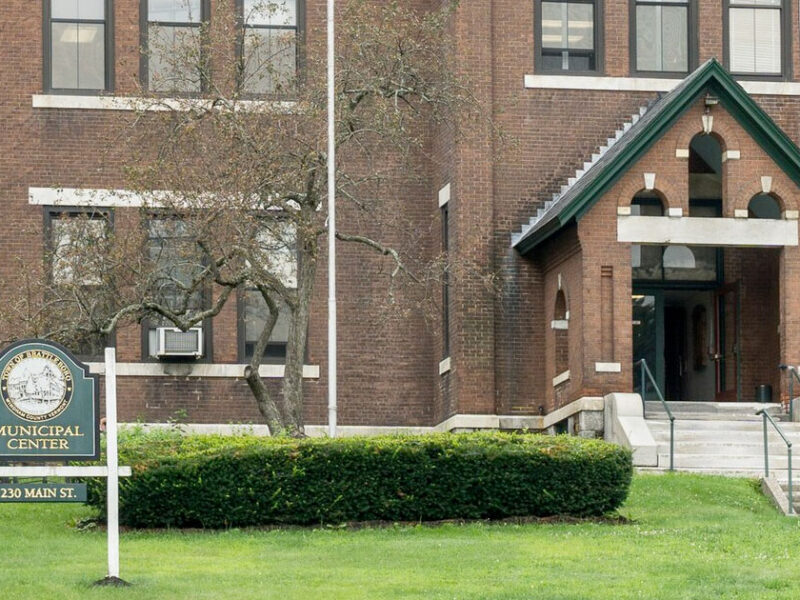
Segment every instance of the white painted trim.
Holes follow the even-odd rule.
[[[741,154],[739,150],[728,150],[722,153],[722,162],[726,162],[729,160],[738,160],[741,158]],[[687,152],[687,159],[688,157],[688,150]]]
[[[139,208],[145,206],[158,207],[163,204],[167,192],[161,191],[154,191],[146,194],[125,190],[102,189],[96,188],[51,188],[29,187],[29,204],[34,205],[57,206],[82,206],[104,208],[109,207],[132,208]]]
[[[547,415],[501,415],[479,414],[456,414],[433,426],[337,426],[337,434],[344,437],[400,434],[415,435],[465,429],[527,429],[535,431],[541,431],[579,412],[604,410],[605,400],[601,397],[582,397]],[[186,433],[221,435],[244,435],[269,436],[269,428],[263,424],[185,424],[163,423],[120,423],[120,429],[127,430],[141,428],[145,430],[176,429]],[[305,426],[306,433],[313,437],[321,437],[327,435],[327,425],[310,424]],[[120,467],[121,476],[125,468],[129,471],[129,467]]]
[[[107,466],[63,466],[48,465],[44,466],[32,466],[0,467],[0,477],[108,477],[109,470]],[[118,476],[123,477],[131,476],[131,466],[118,466]]]
[[[123,111],[144,111],[155,112],[178,111],[188,111],[194,109],[210,107],[211,100],[191,98],[154,98],[111,96],[94,96],[43,94],[33,94],[32,99],[32,107],[36,109],[100,110]],[[239,100],[234,103],[233,110],[252,112],[291,112],[297,103],[291,102],[261,101],[255,100]]]
[[[450,182],[443,187],[439,190],[438,197],[438,204],[441,209],[444,206],[450,201],[451,193],[451,187]]]
[[[689,158],[690,154],[690,152],[688,148],[680,148],[676,149],[675,154],[676,158],[687,159]]]
[[[734,218],[748,218],[749,214],[748,210],[746,209],[735,209],[734,212]]]
[[[784,219],[791,220],[797,220],[800,216],[800,211],[796,210],[786,210],[783,215]]]
[[[269,437],[270,433],[267,425],[263,424],[197,424],[153,423],[125,423],[119,425],[122,430],[130,430],[143,429],[144,431],[176,429],[184,433],[231,436],[232,435],[251,435],[261,437]],[[403,434],[408,435],[418,435],[436,432],[435,428],[431,426],[347,426],[337,425],[337,437],[389,435]],[[324,437],[328,435],[328,425],[305,425],[305,433],[312,437]]]
[[[117,375],[121,377],[169,377],[174,376],[208,378],[242,378],[247,365],[241,364],[231,364],[181,363],[167,363],[155,362],[153,363],[117,363]],[[269,364],[260,366],[259,373],[263,378],[284,378],[285,365]],[[303,365],[303,377],[307,379],[318,379],[320,375],[320,369],[318,365]],[[104,370],[104,363],[90,362],[88,364],[91,373],[102,374]]]
[[[524,87],[530,89],[563,89],[586,90],[621,91],[645,91],[650,92],[655,91],[666,92],[672,89],[682,81],[678,79],[643,78],[619,77],[548,75],[524,75]]]
[[[600,397],[582,397],[543,417],[542,429],[545,429],[577,413],[585,411],[603,411],[605,404],[604,398]]]
[[[683,209],[680,207],[670,207],[669,209],[668,207],[668,212],[667,216],[672,217],[682,217],[683,215]]]
[[[668,92],[681,83],[680,79],[643,78],[625,77],[605,77],[553,75],[524,75],[524,87],[530,89],[560,89],[583,90],[614,91]],[[751,95],[786,95],[793,96],[800,95],[800,83],[792,82],[778,82],[741,80],[737,82]]]
[[[451,357],[448,357],[439,362],[439,375],[443,375],[451,370]]]
[[[767,194],[771,193],[772,183],[772,176],[761,176],[760,181],[761,181],[762,193]]]
[[[433,430],[439,432],[446,432],[458,429],[499,429],[500,415],[474,414],[458,414],[452,416],[435,426]]]
[[[561,384],[569,380],[570,378],[570,372],[571,371],[567,370],[553,378],[552,383],[553,387],[556,387]]]
[[[786,220],[726,218],[710,218],[688,217],[672,218],[641,216],[617,216],[617,241],[643,244],[680,244],[710,246],[750,247],[798,246],[798,222]]]
[[[551,320],[551,329],[556,330],[568,330],[569,322],[566,318],[561,320]]]
[[[632,213],[632,208],[629,206],[619,206],[617,209],[617,214],[623,216],[631,215]]]
[[[621,373],[621,363],[615,362],[595,362],[595,371],[598,373]]]

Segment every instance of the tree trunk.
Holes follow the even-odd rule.
[[[303,413],[303,369],[306,357],[307,337],[311,299],[316,273],[316,240],[303,245],[298,267],[297,304],[294,308],[290,326],[283,386],[282,405],[286,418],[285,422],[290,435],[305,436]]]

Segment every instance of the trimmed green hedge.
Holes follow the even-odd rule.
[[[120,443],[121,463],[133,466],[133,477],[120,479],[121,523],[135,527],[202,527],[213,528],[283,524],[312,524],[378,520],[405,521],[564,515],[582,516],[601,515],[618,508],[627,496],[633,469],[629,450],[597,440],[569,437],[492,433],[305,440],[137,433],[124,436]],[[91,480],[89,503],[103,510],[105,498],[105,480]]]

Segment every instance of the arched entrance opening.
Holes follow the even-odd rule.
[[[732,230],[755,219],[782,219],[782,204],[779,198],[766,192],[755,194],[747,205],[747,211],[725,209],[722,203],[731,201],[725,197],[724,142],[713,135],[699,134],[691,140],[688,164],[688,215],[675,211],[676,199],[661,198],[653,191],[638,193],[632,200],[631,215],[662,217],[652,225],[657,228],[678,215],[687,231],[708,232],[708,238],[695,234],[681,244],[680,236],[666,237],[672,243],[632,244],[633,360],[645,359],[667,401],[755,401],[755,386],[770,385],[775,389],[780,387],[779,295],[780,247],[762,247],[746,238],[725,240],[719,247],[707,242],[720,230]],[[634,374],[634,389],[642,394],[639,376]],[[655,390],[645,389],[646,399],[656,399]]]

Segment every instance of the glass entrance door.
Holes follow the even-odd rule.
[[[715,353],[713,357],[715,363],[716,377],[716,401],[721,402],[741,401],[740,362],[739,340],[741,327],[740,318],[740,304],[738,284],[730,284],[721,287],[715,295],[716,300],[715,323]]]
[[[660,389],[664,390],[664,324],[663,295],[658,291],[649,291],[645,293],[635,293],[632,297],[632,315],[633,357],[634,363],[644,358]],[[647,400],[656,399],[656,394],[648,380],[645,385],[646,389],[642,391],[641,372],[638,367],[634,372],[634,391],[640,394]]]

